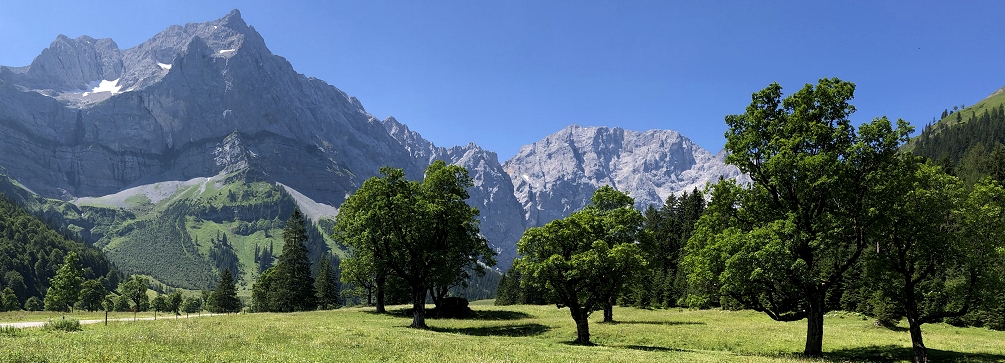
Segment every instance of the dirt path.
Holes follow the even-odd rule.
[[[0,323],[0,327],[29,328],[43,327],[46,322],[14,322],[12,323]],[[178,319],[191,318],[223,315],[221,314],[203,314],[201,315],[196,315],[171,317],[167,316],[159,318],[162,320],[167,319]],[[108,319],[108,321],[127,321],[156,320],[152,317],[143,317],[141,318],[122,318]],[[88,320],[80,320],[80,324],[92,324],[103,323],[105,319],[92,319]]]

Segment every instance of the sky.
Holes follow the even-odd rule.
[[[856,83],[854,123],[859,124],[880,116],[909,120],[919,130],[945,109],[975,103],[1005,85],[1005,22],[1005,1],[574,1],[224,1],[0,1],[0,65],[25,66],[60,34],[114,39],[122,50],[136,45],[171,25],[216,20],[237,7],[245,21],[261,33],[271,51],[288,59],[299,73],[322,79],[359,99],[370,114],[382,119],[391,115],[439,146],[463,145],[472,142],[498,153],[501,163],[516,154],[522,147],[570,125],[618,127],[630,130],[674,129],[713,153],[724,147],[725,115],[743,113],[753,93],[777,81],[787,94],[821,78],[836,77]]]

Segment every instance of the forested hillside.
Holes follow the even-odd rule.
[[[940,121],[926,126],[920,134],[907,147],[917,155],[924,156],[943,167],[949,172],[959,177],[969,184],[973,184],[985,176],[990,176],[999,181],[1005,180],[1005,118],[1005,93],[1000,90],[990,97],[970,107],[958,108],[944,111]]]
[[[64,256],[71,251],[77,254],[84,269],[83,277],[87,279],[102,279],[104,283],[112,288],[117,284],[119,277],[103,254],[98,249],[87,246],[84,242],[76,241],[67,233],[59,233],[9,197],[0,193],[0,289],[9,287],[13,290],[22,306],[28,298],[34,296],[42,298],[49,286],[49,279],[53,277],[64,260]]]
[[[125,272],[149,275],[170,286],[192,289],[207,289],[215,282],[220,270],[230,269],[239,285],[247,287],[256,279],[258,274],[272,263],[272,257],[281,255],[281,237],[283,224],[297,206],[296,201],[282,187],[264,182],[249,182],[238,176],[212,178],[185,185],[165,198],[152,201],[150,197],[160,198],[152,192],[144,190],[124,198],[126,208],[138,216],[109,227],[109,233],[95,243]],[[307,246],[310,252],[310,259],[315,264],[331,250],[322,234],[313,222],[309,222]],[[117,196],[83,201],[84,205],[113,204]],[[146,189],[158,189],[154,186]]]

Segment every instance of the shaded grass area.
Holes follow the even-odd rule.
[[[479,308],[474,310],[469,316],[450,318],[448,319],[465,320],[516,320],[533,318],[533,316],[524,312],[518,311],[513,311],[494,309],[483,309]],[[403,318],[407,318],[411,319],[414,313],[410,307],[402,307],[400,308],[387,308],[385,313],[377,313],[371,309],[366,313],[377,315],[388,315]],[[437,319],[433,313],[435,310],[427,308],[427,319]]]
[[[142,361],[147,362],[248,362],[271,361],[294,362],[360,362],[385,361],[432,362],[650,362],[835,362],[854,361],[899,362],[911,359],[910,340],[907,333],[874,327],[872,321],[854,317],[828,317],[825,323],[824,360],[806,360],[799,356],[804,343],[805,322],[780,323],[755,312],[615,309],[615,324],[600,324],[600,313],[591,318],[591,335],[596,346],[588,347],[569,344],[577,334],[568,310],[547,306],[490,306],[471,304],[477,314],[463,319],[427,319],[430,330],[409,329],[408,306],[391,307],[388,314],[374,314],[372,308],[356,308],[322,312],[279,314],[242,314],[191,319],[125,322],[85,326],[83,331],[73,333],[26,329],[18,334],[0,335],[0,362]],[[926,340],[934,362],[1005,362],[1005,332],[934,324],[926,326]]]

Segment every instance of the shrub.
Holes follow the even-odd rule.
[[[41,311],[43,308],[43,303],[41,299],[36,296],[32,296],[25,302],[24,309],[28,311]]]
[[[82,330],[80,323],[77,319],[70,318],[68,319],[64,318],[64,319],[55,320],[51,320],[44,325],[42,329],[49,330],[57,330],[61,331],[70,332],[78,331]]]

